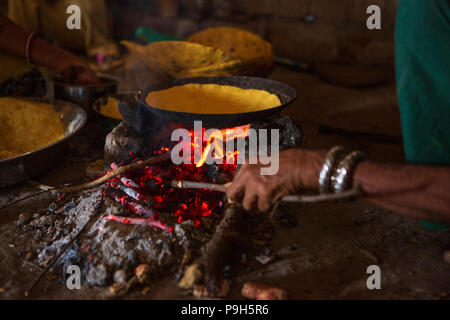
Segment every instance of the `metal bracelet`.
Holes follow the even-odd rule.
[[[340,146],[335,146],[328,152],[321,170],[319,176],[319,192],[322,194],[332,193],[332,189],[331,180],[332,175],[335,170],[336,166],[343,157],[345,153],[344,147]]]
[[[339,193],[351,189],[353,182],[353,175],[355,170],[358,163],[364,159],[363,153],[359,151],[353,151],[342,159],[339,163],[336,169],[331,178],[331,182],[334,192]]]
[[[32,63],[31,58],[31,54],[30,50],[31,44],[32,41],[35,36],[35,34],[34,32],[30,32],[28,36],[26,41],[25,52],[26,61],[31,64]]]

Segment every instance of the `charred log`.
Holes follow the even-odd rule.
[[[229,264],[233,257],[237,256],[238,249],[244,242],[245,227],[246,225],[245,214],[242,208],[236,206],[231,203],[225,210],[224,217],[218,225],[212,238],[202,249],[201,256],[191,265],[187,268],[183,277],[179,282],[179,286],[186,289],[195,287],[193,285],[204,285],[208,290],[211,296],[219,296],[223,286],[223,270],[225,266]]]

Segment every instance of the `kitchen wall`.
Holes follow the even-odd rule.
[[[242,1],[233,0],[233,9],[239,13],[253,16],[255,27],[260,28],[265,37],[273,43],[276,54],[295,59],[314,60],[318,59],[331,60],[345,58],[352,59],[362,63],[388,65],[392,64],[394,55],[393,38],[396,12],[398,0],[246,0]],[[366,21],[368,17],[366,13],[367,7],[373,4],[377,5],[381,8],[382,30],[367,30]]]
[[[393,37],[396,12],[398,0],[208,0],[146,0],[142,0],[132,7],[116,1],[116,8],[120,14],[116,14],[116,36],[124,38],[131,35],[135,27],[145,25],[153,27],[160,32],[174,34],[182,38],[202,27],[229,25],[252,30],[272,42],[276,55],[285,58],[310,61],[324,60],[329,61],[340,60],[372,65],[392,66],[394,61],[394,52]],[[368,30],[366,26],[367,14],[367,7],[373,3],[381,7],[382,30]]]

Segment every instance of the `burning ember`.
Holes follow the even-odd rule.
[[[231,181],[236,170],[239,151],[235,149],[231,150],[223,148],[224,143],[232,142],[239,138],[247,138],[250,125],[243,126],[215,131],[208,140],[196,138],[194,131],[190,131],[190,135],[195,137],[191,143],[190,164],[175,165],[171,161],[153,166],[148,166],[142,169],[128,172],[125,176],[118,176],[109,180],[105,191],[106,195],[140,218],[123,217],[112,215],[105,216],[104,219],[120,222],[126,224],[132,224],[154,226],[170,232],[173,229],[161,223],[158,219],[161,212],[171,212],[177,219],[178,223],[187,220],[193,220],[196,227],[200,224],[199,218],[211,215],[215,209],[222,208],[222,193],[203,189],[174,189],[170,182],[174,180],[186,180],[208,182],[215,182],[219,173],[222,181],[226,182]],[[216,164],[213,170],[204,163],[209,153],[216,160],[221,159],[223,164]],[[154,155],[169,152],[169,147],[163,147],[159,150],[154,151]],[[129,162],[120,164],[125,165],[140,160],[131,153]],[[112,171],[120,166],[115,163],[111,163]],[[202,136],[206,133],[203,129]]]

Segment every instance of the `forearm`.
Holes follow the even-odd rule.
[[[21,28],[13,23],[6,17],[0,14],[0,48],[9,54],[26,59],[26,46],[29,34]],[[58,48],[52,45],[43,39],[35,37],[32,41],[29,54],[32,62],[37,65],[48,67],[51,59],[57,52]],[[58,68],[54,66],[50,67],[59,72],[63,70],[57,70]]]
[[[366,194],[368,200],[381,206],[399,213],[410,216],[429,220],[450,222],[450,168],[446,167],[417,165],[395,164],[380,164],[368,161],[364,161],[358,165],[355,172],[354,179],[354,184],[360,185]]]

